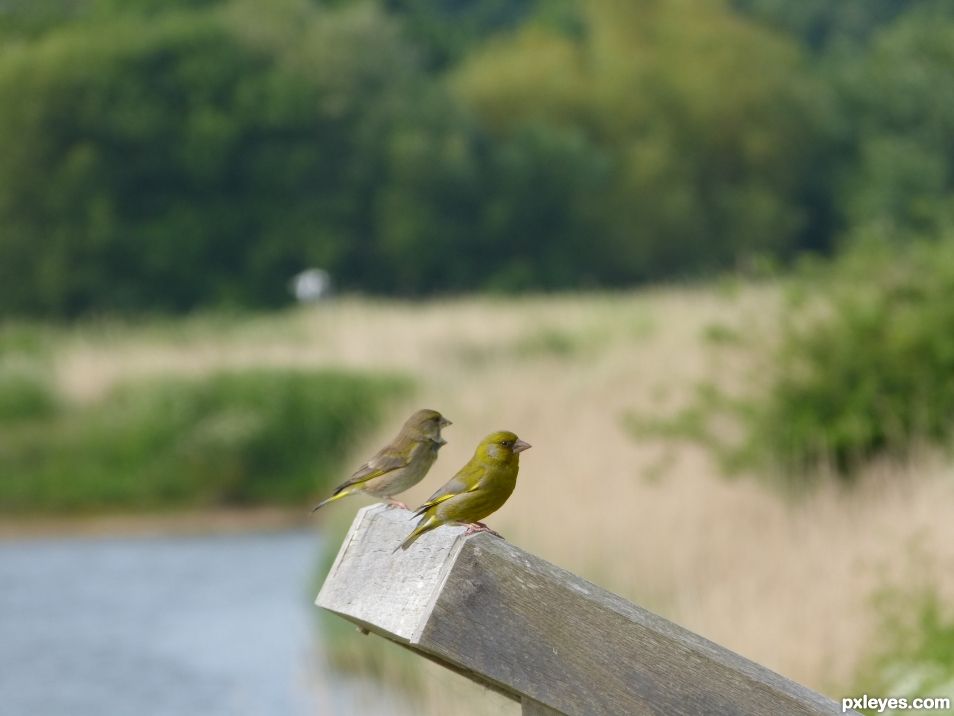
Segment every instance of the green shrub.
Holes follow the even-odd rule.
[[[782,313],[779,342],[768,348],[758,344],[758,334],[736,339],[731,329],[709,326],[701,337],[711,350],[739,349],[756,352],[758,365],[741,390],[725,390],[719,381],[699,383],[690,401],[671,415],[629,412],[621,416],[624,427],[640,439],[689,440],[709,449],[728,472],[754,468],[782,468],[773,473],[791,486],[827,471],[849,481],[863,464],[875,458],[905,459],[917,445],[949,444],[954,428],[954,235],[944,241],[913,243],[904,250],[886,243],[860,245],[832,264],[806,264],[805,270],[789,284],[789,299]]]
[[[13,425],[0,445],[0,510],[7,512],[221,505],[303,503],[341,477],[341,461],[355,437],[375,425],[388,401],[405,392],[409,384],[400,378],[328,371],[272,370],[256,369],[218,374],[201,380],[167,379],[122,386],[94,405],[62,411],[54,420]]]
[[[27,365],[17,362],[0,360],[0,424],[45,418],[56,412],[58,405],[58,399],[49,377],[45,373]]]
[[[32,359],[48,356],[51,351],[55,333],[51,327],[34,323],[9,321],[0,324],[0,359],[12,357],[26,357]]]
[[[937,585],[922,576],[917,584],[902,588],[892,587],[881,590],[876,596],[874,604],[879,617],[877,642],[860,668],[855,692],[883,696],[903,697],[910,701],[918,697],[946,697],[954,700],[954,612],[942,597]],[[862,711],[873,714],[875,710]]]
[[[843,475],[849,475],[866,460],[881,455],[903,457],[918,441],[943,442],[951,435],[954,419],[954,236],[942,242],[917,244],[902,252],[872,245],[859,247],[801,288],[807,300],[792,308],[783,322],[783,334],[766,394],[754,400],[751,407],[752,445],[775,456],[785,466],[799,470],[827,463]]]

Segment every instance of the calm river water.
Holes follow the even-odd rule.
[[[315,639],[313,578],[318,554],[318,537],[312,531],[196,537],[37,539],[0,542],[0,712],[14,716],[129,716],[377,714],[400,716],[408,712],[400,702],[365,683],[345,682],[328,675]]]

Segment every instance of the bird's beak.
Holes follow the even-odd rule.
[[[441,417],[440,422],[440,427],[445,427],[449,426],[453,424],[450,420],[444,417]]]
[[[442,438],[438,438],[438,439],[434,441],[437,446],[440,447],[447,444],[446,440]]]
[[[513,452],[518,453],[523,451],[532,447],[529,443],[518,439],[514,444],[513,448]]]

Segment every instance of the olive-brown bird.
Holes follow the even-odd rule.
[[[405,550],[422,534],[448,523],[468,523],[466,534],[482,531],[496,533],[479,521],[499,509],[514,491],[519,467],[519,453],[532,446],[509,431],[499,431],[491,434],[479,443],[473,457],[451,480],[429,498],[414,514],[421,517],[416,527],[399,547]]]
[[[332,495],[314,507],[314,511],[330,503],[353,494],[362,493],[385,499],[389,504],[407,509],[406,505],[392,497],[415,485],[423,479],[437,458],[438,451],[446,442],[441,435],[441,429],[453,423],[437,411],[423,408],[410,416],[394,439],[354,472],[350,478],[335,489]]]

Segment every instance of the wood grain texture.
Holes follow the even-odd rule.
[[[462,536],[463,528],[444,527],[424,536],[406,552],[391,553],[411,529],[407,511],[371,507],[360,512],[319,595],[317,604],[524,702],[524,713],[602,714],[751,715],[841,714],[840,705],[549,563],[488,534]]]
[[[341,615],[373,632],[410,643],[426,621],[448,568],[454,563],[454,553],[459,547],[450,535],[464,532],[463,527],[450,527],[430,533],[419,539],[412,550],[393,552],[415,525],[409,511],[374,505],[359,510],[316,600],[317,605]]]
[[[521,716],[562,716],[560,712],[555,710],[528,697],[524,697],[522,700]]]

